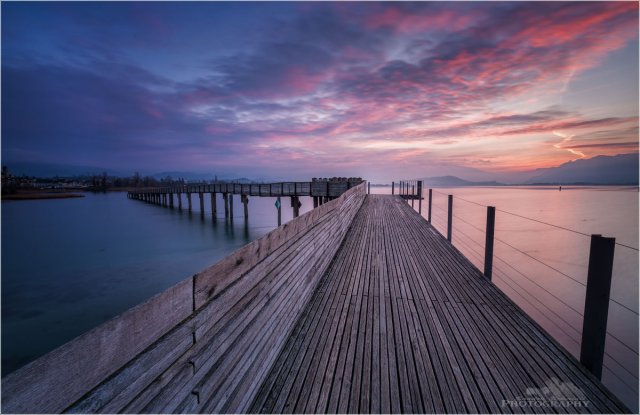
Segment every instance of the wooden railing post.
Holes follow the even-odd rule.
[[[489,205],[487,208],[486,237],[485,242],[484,276],[491,280],[492,278],[492,270],[493,256],[494,240],[495,218],[495,207]]]
[[[448,195],[448,214],[447,235],[447,239],[450,243],[452,240],[452,215],[453,201],[453,197],[452,195]]]
[[[229,194],[225,192],[221,195],[223,196],[224,208],[225,214],[225,218],[228,218],[229,216]],[[226,191],[226,188],[225,189]]]
[[[279,197],[277,197],[277,203],[276,201],[277,211],[277,216],[278,226],[281,226],[281,198]]]
[[[583,325],[581,344],[580,362],[599,379],[601,379],[605,344],[612,274],[615,245],[615,238],[609,238],[598,235],[591,235],[591,241],[585,301]]]
[[[411,207],[414,208],[415,192],[415,184],[412,184],[412,188],[411,203]]]
[[[432,213],[432,190],[430,187],[428,194],[428,222],[431,223]]]
[[[419,210],[418,211],[420,215],[422,211],[422,201],[423,185],[423,181],[418,181],[418,197],[419,203],[418,201],[419,206]]]
[[[367,194],[370,194],[370,182],[368,182],[367,185],[368,185],[368,189]]]
[[[395,184],[392,180],[392,195],[396,194],[395,193]]]
[[[212,219],[216,220],[217,213],[216,198],[216,194],[215,192],[211,192],[210,197],[211,201],[211,205]]]
[[[229,201],[229,218],[232,219],[233,219],[233,193],[229,193],[228,195]]]

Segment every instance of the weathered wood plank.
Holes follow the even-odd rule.
[[[5,377],[2,382],[2,408],[4,412],[15,413],[60,413],[134,358],[141,352],[190,315],[193,310],[192,280],[189,278],[162,293],[95,328]]]
[[[336,199],[298,217],[278,228],[270,232],[265,236],[246,245],[214,265],[195,276],[195,288],[196,308],[199,308],[234,281],[241,275],[249,270],[283,244],[306,230],[322,217],[338,207],[342,200],[347,200],[350,195],[362,192],[364,188],[355,187],[343,195],[344,199]]]

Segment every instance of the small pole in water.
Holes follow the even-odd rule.
[[[563,190],[562,189],[562,186],[559,186],[559,191]]]

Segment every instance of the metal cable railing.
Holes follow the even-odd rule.
[[[580,347],[581,340],[571,333],[581,336],[583,331],[577,328],[561,314],[539,299],[538,295],[523,285],[524,281],[540,290],[579,317],[584,319],[584,312],[545,286],[543,282],[537,280],[502,256],[494,253],[491,246],[491,258],[495,259],[490,267],[494,272],[494,276],[499,280],[511,291],[527,303],[554,326]],[[439,232],[462,250],[463,254],[483,265],[487,254],[485,246],[464,230],[471,228],[484,241],[487,230],[475,224],[472,220],[458,213],[449,212],[452,204],[443,208],[433,201],[430,194],[429,216],[434,227],[440,228]],[[501,245],[559,275],[578,284],[586,289],[586,282],[516,246],[511,242],[493,235],[492,239]],[[494,207],[497,212],[547,226],[581,236],[592,238],[592,235],[569,228]],[[631,346],[608,329],[605,334],[632,355],[638,356],[637,347]],[[447,194],[431,189],[433,193],[453,198],[478,207],[491,208],[487,205],[454,195]],[[619,366],[623,371],[637,381],[639,377],[631,371],[615,357],[605,351],[607,359]],[[615,298],[610,297],[608,301],[638,317],[638,311]],[[628,387],[635,390],[608,366],[603,362],[604,368]],[[638,248],[623,243],[615,242],[615,245],[637,252]],[[452,229],[452,222],[464,224]],[[453,235],[448,233],[451,226]],[[572,330],[568,331],[563,326],[567,326]]]

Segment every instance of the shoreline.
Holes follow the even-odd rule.
[[[2,201],[10,201],[33,200],[58,199],[81,198],[85,197],[85,194],[63,192],[29,192],[25,193],[19,193],[2,195],[1,198]]]

